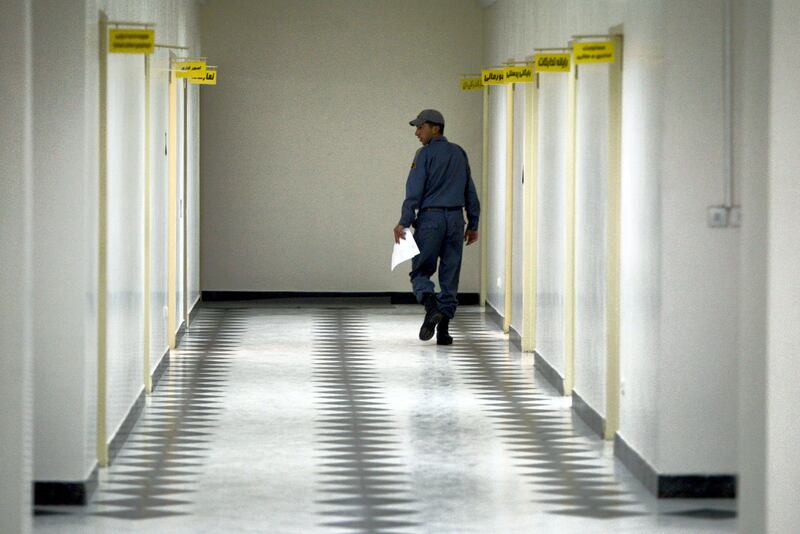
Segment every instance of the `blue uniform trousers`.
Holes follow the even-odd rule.
[[[438,260],[438,278],[441,291],[436,296],[439,308],[446,317],[453,318],[458,304],[457,295],[464,242],[464,222],[462,210],[423,209],[418,213],[414,237],[421,254],[412,258],[412,270],[410,275],[413,291],[419,303],[425,293],[435,294],[435,287],[430,278],[437,270]]]

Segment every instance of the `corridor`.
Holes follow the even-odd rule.
[[[91,503],[85,507],[36,506],[35,532],[260,532],[283,533],[342,532],[515,533],[736,532],[736,506],[733,500],[656,500],[614,459],[612,447],[590,431],[571,411],[568,398],[561,397],[533,370],[533,359],[512,347],[496,324],[477,307],[463,307],[453,325],[455,344],[446,348],[415,339],[420,315],[418,306],[388,305],[385,300],[361,298],[204,305],[169,362],[135,427],[110,468],[102,470]]]

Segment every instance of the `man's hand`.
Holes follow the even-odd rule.
[[[394,235],[395,243],[399,245],[400,239],[405,239],[405,229],[406,228],[399,224],[398,225],[394,227]]]
[[[478,241],[479,236],[479,232],[476,230],[466,230],[465,232],[464,239],[466,243],[467,247],[468,246],[477,241]]]

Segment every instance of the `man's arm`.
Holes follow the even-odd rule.
[[[477,239],[477,231],[479,226],[480,210],[480,203],[477,194],[476,188],[471,176],[471,171],[466,153],[464,151],[464,155],[466,162],[467,181],[465,191],[465,206],[467,217],[467,231],[475,233],[475,240],[467,242],[470,244]]]
[[[401,209],[401,217],[399,222],[394,229],[394,233],[395,243],[399,243],[399,239],[404,239],[404,229],[410,227],[414,221],[416,217],[415,211],[419,208],[424,192],[426,174],[425,153],[423,147],[416,152],[406,183],[406,196]]]

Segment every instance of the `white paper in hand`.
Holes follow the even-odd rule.
[[[400,239],[400,242],[395,244],[393,250],[391,264],[391,270],[393,271],[396,266],[412,258],[420,253],[417,245],[409,228],[405,228],[405,239]]]

